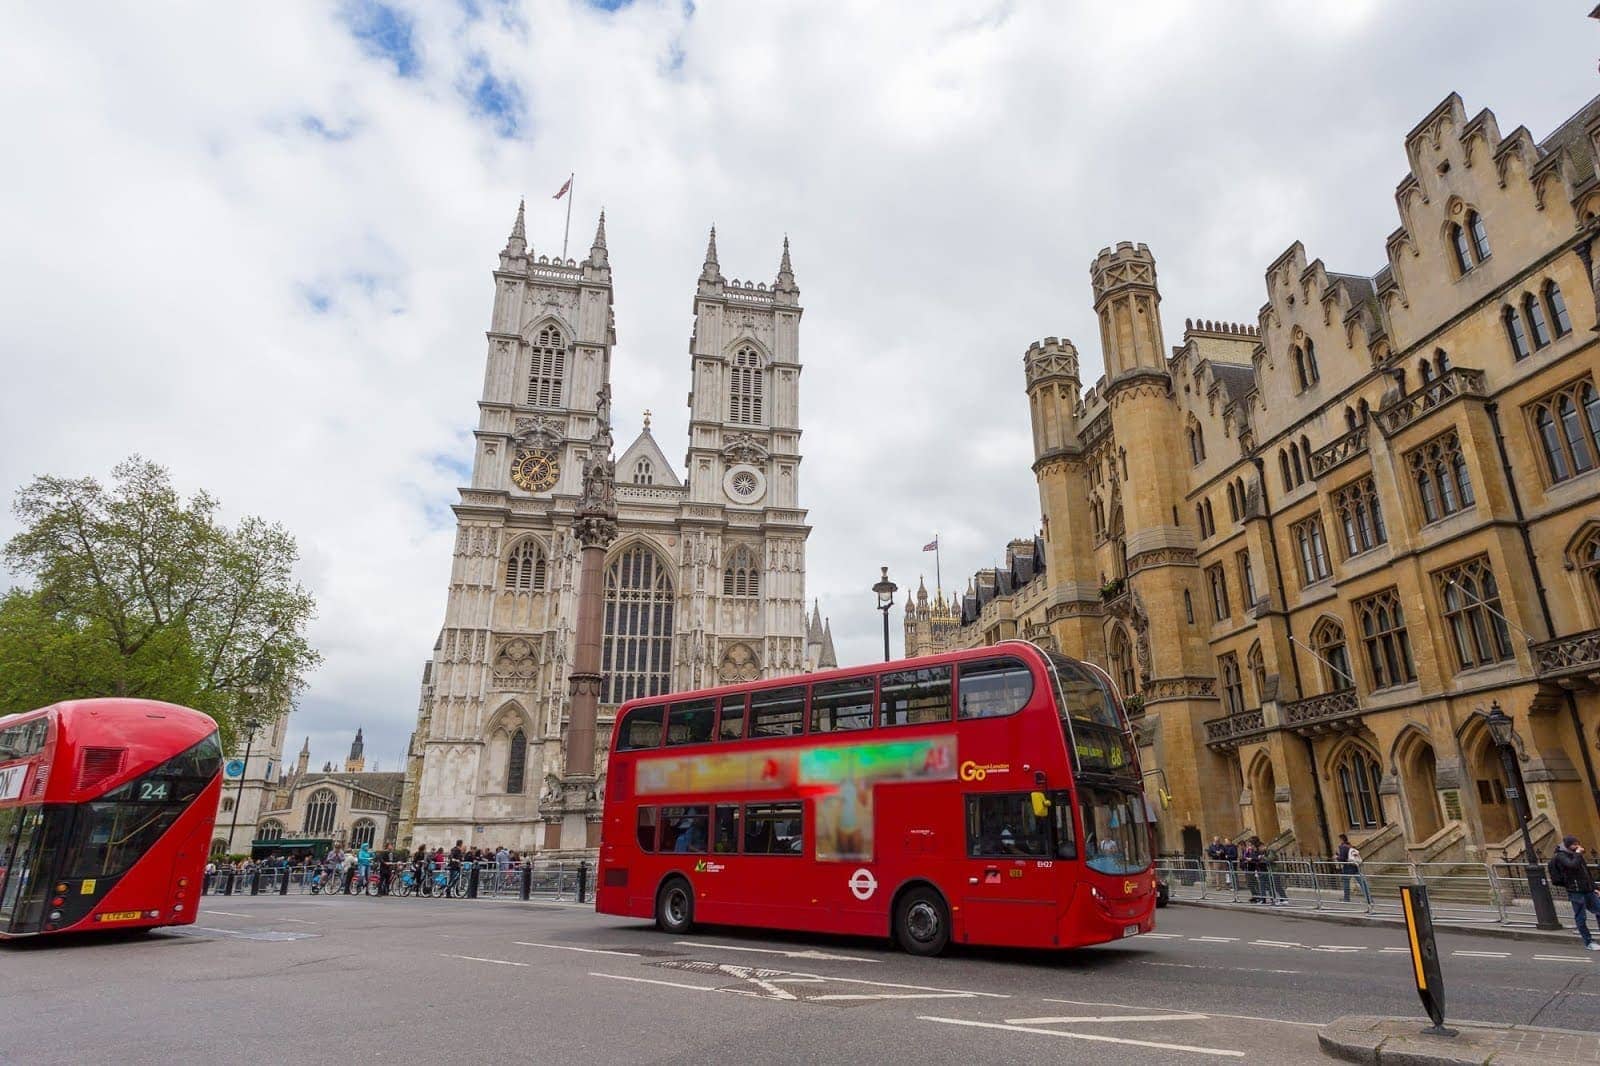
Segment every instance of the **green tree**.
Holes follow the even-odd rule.
[[[298,553],[294,538],[281,526],[248,516],[230,529],[217,518],[217,500],[202,491],[183,501],[163,467],[135,456],[116,466],[110,488],[94,480],[41,476],[18,492],[12,507],[23,528],[4,546],[6,564],[34,581],[0,598],[0,714],[29,709],[63,699],[115,695],[165,700],[190,706],[216,718],[229,744],[236,729],[263,720],[293,700],[320,659],[303,634],[314,612],[314,599],[292,576]]]

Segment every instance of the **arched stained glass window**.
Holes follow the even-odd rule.
[[[511,736],[507,758],[506,783],[505,792],[512,794],[521,794],[524,790],[527,755],[527,738],[523,729],[517,728]]]
[[[602,670],[605,677],[603,702],[614,705],[637,697],[662,694],[671,689],[672,651],[674,624],[674,588],[668,568],[651,548],[637,544],[625,549],[608,567],[605,585],[604,643],[602,653]]]
[[[309,836],[327,836],[333,832],[338,803],[335,795],[330,789],[320,789],[312,795],[307,805],[303,831]]]

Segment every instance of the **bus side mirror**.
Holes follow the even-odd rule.
[[[1052,803],[1043,792],[1033,791],[1030,796],[1034,816],[1041,819],[1046,817]]]

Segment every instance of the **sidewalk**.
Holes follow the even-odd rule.
[[[1397,911],[1377,910],[1372,911],[1317,909],[1312,901],[1292,898],[1289,906],[1265,906],[1222,899],[1183,899],[1174,895],[1169,905],[1253,912],[1347,926],[1404,928],[1404,919]],[[1535,927],[1530,913],[1527,925],[1502,925],[1495,922],[1496,911],[1485,907],[1483,917],[1460,913],[1467,908],[1455,908],[1446,916],[1435,913],[1432,925],[1439,931],[1477,935],[1506,939],[1540,942],[1576,947],[1580,946],[1576,931],[1570,926],[1570,913],[1559,931],[1543,931]]]
[[[1345,1016],[1318,1030],[1319,1043],[1326,1054],[1345,1061],[1375,1064],[1404,1063],[1408,1066],[1453,1066],[1457,1064],[1494,1064],[1498,1066],[1549,1066],[1553,1063],[1600,1063],[1600,1033],[1492,1023],[1446,1021],[1446,1026],[1458,1032],[1453,1038],[1423,1034],[1427,1019]]]

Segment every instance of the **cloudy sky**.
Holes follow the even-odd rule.
[[[1158,260],[1170,344],[1187,316],[1254,321],[1266,265],[1295,238],[1335,270],[1369,274],[1381,268],[1407,131],[1451,91],[1542,138],[1596,92],[1596,31],[1585,2],[1412,4],[800,3],[355,0],[344,4],[15,5],[0,36],[0,127],[9,161],[0,171],[0,494],[43,472],[100,475],[132,451],[163,462],[184,489],[210,488],[233,515],[258,513],[295,531],[321,612],[311,637],[326,656],[290,729],[322,760],[339,757],[358,724],[385,770],[398,767],[445,599],[454,494],[468,468],[492,291],[490,273],[522,195],[536,252],[559,251],[564,207],[550,196],[576,170],[573,246],[583,254],[603,204],[616,280],[618,438],[631,439],[647,406],[669,457],[683,455],[691,299],[709,224],[717,224],[724,273],[771,281],[787,232],[804,303],[802,503],[811,509],[809,590],[832,620],[843,662],[873,659],[880,635],[869,589],[883,563],[904,587],[934,573],[921,545],[940,532],[947,588],[1038,525],[1020,355],[1033,338],[1068,335],[1099,373],[1086,267],[1098,249],[1121,238],[1148,242]]]

